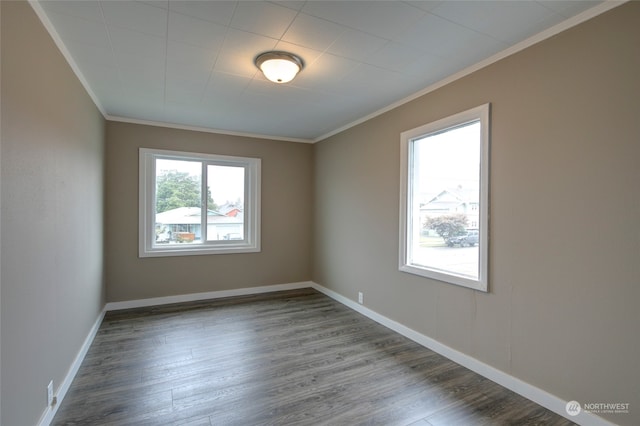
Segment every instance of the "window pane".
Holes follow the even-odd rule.
[[[207,172],[208,202],[207,235],[207,241],[232,241],[245,239],[245,220],[244,201],[245,187],[245,167],[235,166],[207,165]]]
[[[202,220],[201,194],[202,190],[202,162],[166,159],[156,159],[156,177],[155,228],[155,245],[189,244],[202,243],[202,234],[201,230]]]
[[[257,158],[238,157],[221,155],[140,148],[139,169],[139,257],[148,257],[250,253],[260,252],[261,161]]]
[[[481,126],[479,120],[459,126],[450,128],[412,141],[413,167],[411,179],[413,187],[411,204],[413,208],[412,220],[410,224],[410,262],[415,265],[476,280],[479,278],[479,229]]]

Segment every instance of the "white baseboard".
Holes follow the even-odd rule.
[[[110,311],[135,308],[186,302],[237,296],[257,294],[279,291],[313,287],[311,281],[283,284],[236,289],[187,294],[134,300],[130,301],[114,302],[107,303],[105,310]]]
[[[438,353],[455,362],[544,407],[571,421],[583,426],[615,426],[615,424],[591,413],[582,411],[577,416],[569,416],[566,410],[568,401],[563,400],[545,391],[454,349],[378,313],[332,290],[312,282],[312,287],[342,304],[360,313],[394,331],[433,351]]]
[[[384,316],[336,292],[311,281],[208,292],[107,303],[90,331],[57,393],[57,405],[47,408],[37,426],[48,426],[54,417],[80,366],[97,332],[106,312],[109,311],[176,303],[265,293],[306,288],[313,288],[329,297],[425,347],[493,381],[582,426],[615,426],[614,424],[591,413],[583,411],[576,416],[568,416],[566,409],[567,402],[547,392],[465,354]]]
[[[94,339],[98,331],[104,317],[106,311],[104,308],[97,318],[89,332],[62,382],[54,393],[56,400],[56,404],[46,408],[40,420],[37,424],[39,426],[48,426],[53,419],[66,394],[70,387]]]
[[[94,339],[107,311],[133,308],[192,301],[256,294],[313,287],[313,283],[309,281],[303,282],[228,290],[217,291],[162,297],[120,302],[115,302],[107,303],[93,325],[75,358],[63,381],[54,394],[56,398],[56,404],[51,407],[47,407],[36,425],[41,426],[49,426],[54,417],[83,361]]]

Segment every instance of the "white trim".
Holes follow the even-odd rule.
[[[195,131],[199,132],[219,134],[231,136],[244,137],[259,139],[266,139],[276,141],[303,143],[311,144],[317,141],[313,139],[297,138],[272,135],[268,135],[246,132],[240,132],[203,127],[197,126],[155,121],[151,120],[146,120],[116,116],[106,114],[105,119],[116,122],[128,123],[183,130]]]
[[[400,191],[399,270],[405,272],[485,292],[488,291],[489,188],[489,180],[490,112],[490,102],[440,119],[413,129],[402,132],[400,136]],[[419,208],[416,204],[414,175],[419,163],[416,159],[414,142],[432,135],[443,133],[465,124],[476,121],[480,122],[480,148],[479,199],[480,203],[479,214],[479,240],[478,277],[466,276],[447,269],[419,265],[414,262],[414,247],[417,230],[422,228],[419,218]]]
[[[91,88],[89,84],[60,37],[55,28],[44,11],[38,0],[28,0],[28,2],[52,38],[54,42],[87,93],[103,116],[106,118],[106,112],[100,101]]]
[[[107,303],[95,322],[65,377],[56,394],[57,402],[55,406],[46,409],[37,425],[48,426],[54,417],[83,361],[98,331],[106,312],[134,308],[176,303],[240,296],[306,288],[312,288],[378,323],[447,358],[503,386],[572,421],[584,426],[615,426],[615,424],[591,413],[583,411],[575,417],[568,416],[565,410],[567,402],[545,391],[441,343],[398,322],[390,319],[330,289],[311,281],[310,281],[198,293]]]
[[[115,116],[107,114],[78,67],[40,5],[38,0],[27,0],[30,4],[87,92],[106,120],[121,122],[211,133],[236,136],[304,143],[316,143],[349,129],[405,104],[461,78],[551,37],[628,2],[630,0],[607,0],[581,13],[555,25],[512,46],[437,82],[411,95],[352,122],[314,138],[296,138],[240,132],[203,127],[145,120]]]
[[[65,376],[54,395],[56,399],[56,405],[46,408],[36,426],[49,426],[68,391],[92,344],[103,320],[106,312],[117,310],[166,304],[247,295],[306,288],[312,288],[314,283],[307,281],[302,282],[236,289],[164,297],[107,303],[98,316]]]
[[[55,405],[46,408],[39,421],[36,425],[41,426],[48,426],[53,419],[72,383],[99,329],[107,309],[103,309],[97,318],[84,341],[65,376],[62,382],[58,387],[57,391],[54,391],[54,395],[56,399]]]
[[[362,314],[384,326],[404,336],[421,345],[438,353],[455,362],[544,407],[569,420],[584,426],[615,426],[615,424],[591,413],[583,411],[575,417],[568,416],[566,409],[567,401],[560,398],[480,361],[468,355],[458,351],[434,339],[420,333],[398,322],[388,318],[332,290],[312,282],[312,287],[342,304]]]
[[[105,311],[111,311],[170,304],[222,298],[266,293],[280,291],[300,289],[313,287],[313,283],[309,281],[290,283],[237,289],[213,291],[152,298],[117,302],[110,302],[106,304]]]
[[[241,157],[213,154],[139,148],[139,258],[153,257],[221,254],[253,253],[261,251],[261,159],[253,157]],[[156,160],[160,158],[202,162],[202,194],[206,194],[206,164],[217,164],[244,168],[245,173],[244,190],[245,217],[244,222],[244,240],[232,241],[215,241],[206,239],[207,227],[201,226],[201,244],[171,244],[155,245],[155,238],[156,170],[155,171]],[[206,224],[207,218],[202,211],[202,226]]]
[[[625,3],[630,0],[605,0],[605,1],[583,12],[553,26],[489,57],[441,80],[411,95],[341,127],[313,139],[314,144],[365,122],[414,100],[438,89],[490,65],[571,28],[608,11]]]

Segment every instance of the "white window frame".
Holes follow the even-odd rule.
[[[488,255],[489,233],[489,184],[490,104],[488,103],[468,110],[401,133],[400,239],[399,262],[399,270],[405,272],[481,291],[488,292]],[[446,131],[474,121],[479,121],[481,128],[480,176],[479,213],[479,263],[478,280],[446,270],[427,267],[413,263],[412,258],[412,249],[413,245],[412,228],[417,225],[418,220],[413,218],[419,214],[419,206],[413,206],[412,182],[413,168],[413,142],[428,136]]]
[[[166,150],[140,148],[139,153],[139,257],[154,257],[261,252],[260,238],[261,188],[261,160],[257,158],[240,157]],[[245,168],[244,191],[244,240],[223,240],[207,241],[206,236],[207,222],[206,204],[202,206],[203,235],[202,242],[197,244],[163,245],[155,243],[156,165],[156,159],[164,159],[203,162],[203,172],[207,165],[216,165],[240,167]],[[203,174],[201,196],[206,198],[207,190],[206,179]]]

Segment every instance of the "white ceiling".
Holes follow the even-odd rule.
[[[317,140],[401,100],[597,5],[600,1],[279,1],[61,1],[41,0],[33,5],[54,36],[63,43],[71,62],[106,117],[169,123],[206,128],[224,132],[261,135],[294,140]],[[301,56],[307,65],[292,83],[279,85],[267,81],[252,63],[258,54],[269,50],[285,50]]]

